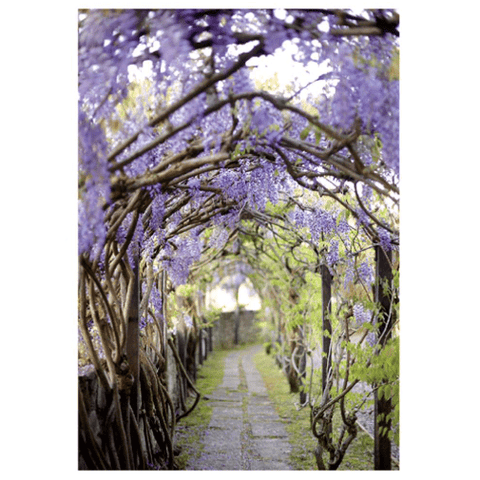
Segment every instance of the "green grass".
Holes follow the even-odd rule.
[[[198,457],[202,451],[201,442],[201,436],[211,419],[212,413],[212,409],[206,402],[201,399],[192,413],[178,422],[176,430],[176,445],[182,449],[180,454],[176,458],[176,463],[179,470],[185,470],[189,458]],[[224,359],[232,350],[218,350],[211,353],[207,360],[199,368],[197,376],[196,388],[201,392],[202,397],[210,394],[222,383],[224,374]]]
[[[275,405],[278,414],[284,422],[292,447],[292,451],[290,459],[293,467],[298,470],[317,470],[314,453],[317,442],[310,429],[310,411],[308,407],[300,410],[296,409],[295,403],[299,403],[299,394],[290,393],[288,383],[280,368],[276,365],[272,357],[261,351],[253,359],[264,380],[270,396]],[[176,458],[177,468],[184,471],[189,458],[200,456],[202,450],[201,437],[211,419],[213,409],[201,400],[196,408],[188,417],[181,419],[177,426],[176,444],[182,448],[182,452]],[[357,437],[350,446],[338,470],[373,470],[373,440],[359,428]],[[210,395],[223,381],[225,357],[233,350],[219,350],[212,353],[208,359],[199,370],[196,386],[203,395]],[[334,418],[334,430],[340,428],[341,422],[339,412]],[[398,468],[392,464],[393,469]]]
[[[263,351],[254,356],[254,361],[264,380],[270,396],[275,404],[277,412],[286,425],[286,429],[289,436],[289,440],[293,448],[290,459],[294,467],[299,470],[317,470],[314,453],[317,442],[310,429],[310,411],[309,407],[297,410],[294,402],[299,403],[299,393],[290,393],[289,385],[284,375],[271,356],[269,356]],[[349,448],[338,470],[373,470],[373,440],[359,428],[358,435]],[[340,428],[341,422],[339,415],[334,415],[334,430]]]

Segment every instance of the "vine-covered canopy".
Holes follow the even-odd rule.
[[[234,289],[248,276],[262,299],[265,319],[272,313],[272,324],[293,334],[289,363],[294,366],[298,354],[305,358],[307,339],[314,346],[326,327],[318,323],[318,317],[328,322],[328,336],[349,344],[349,317],[372,348],[384,345],[398,322],[397,312],[399,224],[399,16],[394,10],[366,10],[359,14],[336,10],[231,10],[199,9],[191,10],[83,10],[79,12],[78,61],[78,123],[79,161],[78,188],[79,320],[83,364],[92,364],[102,385],[114,392],[127,392],[150,363],[139,352],[138,330],[142,330],[143,346],[163,368],[168,344],[176,352],[170,336],[180,310],[194,312],[194,301],[185,283],[201,289],[221,273],[231,274]],[[363,363],[348,359],[342,393],[332,391],[334,370],[326,363],[321,407],[313,417],[312,430],[330,453],[329,468],[337,468],[355,434],[354,413],[345,414],[344,396],[362,379],[379,384],[384,381],[380,360],[368,357]],[[336,450],[321,430],[328,427],[323,415],[338,400],[349,436]],[[383,304],[374,272],[380,256],[387,260],[389,305]],[[398,369],[392,364],[388,380],[389,395],[398,396]],[[280,71],[261,76],[264,67],[281,58],[284,63]],[[176,418],[168,402],[158,409],[171,410],[172,426],[163,428],[168,439]],[[294,389],[302,375],[297,367],[288,375]],[[199,329],[198,319],[207,313],[195,311],[196,319],[184,314],[193,328]],[[336,311],[332,313],[331,287],[335,283]],[[177,306],[166,305],[172,292],[177,294]],[[172,443],[166,442],[166,455],[173,461]],[[331,358],[330,342],[323,342],[324,354]],[[93,448],[99,464],[109,463]],[[348,383],[350,367],[356,378]]]
[[[162,259],[172,278],[185,282],[189,264],[200,257],[203,230],[208,224],[230,230],[250,209],[261,212],[267,203],[294,196],[296,190],[316,191],[318,200],[304,216],[305,208],[297,201],[297,226],[308,225],[314,239],[339,219],[326,216],[321,206],[323,197],[332,197],[353,216],[373,241],[398,245],[398,218],[395,213],[398,202],[398,18],[393,11],[368,11],[363,18],[331,11],[195,10],[150,11],[146,10],[110,11],[97,10],[80,13],[79,42],[79,255],[102,262],[113,241],[123,246],[138,245],[153,258]],[[327,71],[314,80],[299,74],[287,91],[267,91],[253,81],[254,65],[288,45],[292,52],[292,67],[300,72],[314,64],[324,64]],[[150,69],[143,82],[132,76],[132,65]]]

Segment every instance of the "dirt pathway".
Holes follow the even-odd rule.
[[[206,399],[211,405],[213,410],[211,420],[201,439],[204,448],[202,453],[198,459],[191,459],[187,466],[187,470],[291,470],[288,460],[291,447],[287,439],[287,433],[269,398],[264,382],[253,361],[253,356],[263,347],[255,346],[241,351],[233,352],[226,357],[223,383]]]

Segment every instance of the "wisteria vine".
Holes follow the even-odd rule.
[[[277,221],[267,209],[286,199],[292,207],[282,221],[292,232],[308,229],[302,240],[321,252],[325,263],[332,269],[341,264],[344,289],[358,280],[368,289],[372,281],[372,257],[360,257],[350,248],[357,235],[386,250],[399,250],[399,137],[398,14],[389,10],[365,10],[361,15],[335,10],[202,10],[97,10],[79,10],[78,65],[79,176],[78,181],[79,326],[89,361],[95,366],[104,384],[115,390],[126,373],[123,368],[129,337],[129,321],[136,310],[140,329],[156,328],[159,342],[167,349],[167,329],[173,326],[166,310],[165,295],[187,282],[194,266],[215,257],[231,244],[244,224],[252,220],[267,226]],[[313,64],[327,68],[314,82],[297,75],[288,90],[263,88],[255,76],[255,66],[284,49],[292,49],[292,69],[299,71]],[[354,316],[359,325],[369,321],[362,305],[355,305]],[[166,353],[158,350],[157,361]]]

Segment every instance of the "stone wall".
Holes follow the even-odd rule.
[[[213,328],[213,348],[216,349],[232,348],[236,343],[240,345],[256,342],[260,340],[261,329],[257,326],[258,319],[255,311],[249,311],[243,310],[239,312],[239,317],[237,339],[235,339],[236,312],[223,312]]]
[[[105,390],[100,384],[92,366],[81,368],[78,379],[79,383],[79,390],[82,400],[79,404],[79,470],[89,470],[102,468],[102,459],[98,451],[108,450],[109,445],[112,441],[107,433],[112,422],[111,413],[113,401],[112,390]],[[237,323],[235,312],[223,313],[213,328],[203,330],[200,337],[194,337],[192,332],[183,325],[178,326],[174,341],[181,362],[190,379],[195,383],[198,368],[213,350],[233,347],[236,343],[240,345],[260,341],[260,329],[257,325],[256,311],[240,311]],[[180,371],[171,349],[167,347],[166,356],[166,365],[158,367],[175,412],[181,412],[190,393],[185,377]],[[149,406],[144,404],[144,400],[140,394],[138,398],[140,417],[140,441],[143,445],[150,444],[154,453],[160,451],[162,446],[158,434],[154,436],[146,426],[148,422],[145,416]]]
[[[79,470],[105,469],[104,463],[96,451],[104,452],[108,450],[112,441],[107,433],[111,428],[112,420],[111,409],[114,397],[112,390],[103,388],[99,381],[92,365],[81,369],[78,378],[79,395],[83,398],[79,404],[79,447],[78,466]],[[195,382],[198,365],[204,362],[212,350],[212,346],[209,340],[208,329],[192,343],[193,336],[191,331],[179,328],[174,338],[174,342],[184,369],[188,374],[191,380]],[[158,373],[163,379],[165,387],[172,402],[174,411],[178,414],[183,412],[188,398],[192,393],[184,376],[181,372],[171,349],[167,347],[166,354],[166,365],[159,369]],[[138,398],[140,417],[139,421],[141,442],[144,446],[149,444],[157,462],[152,463],[161,463],[161,458],[166,457],[162,453],[165,444],[162,440],[161,432],[156,431],[156,435],[148,428],[146,415],[150,407],[140,393]],[[141,385],[146,385],[140,377]]]

